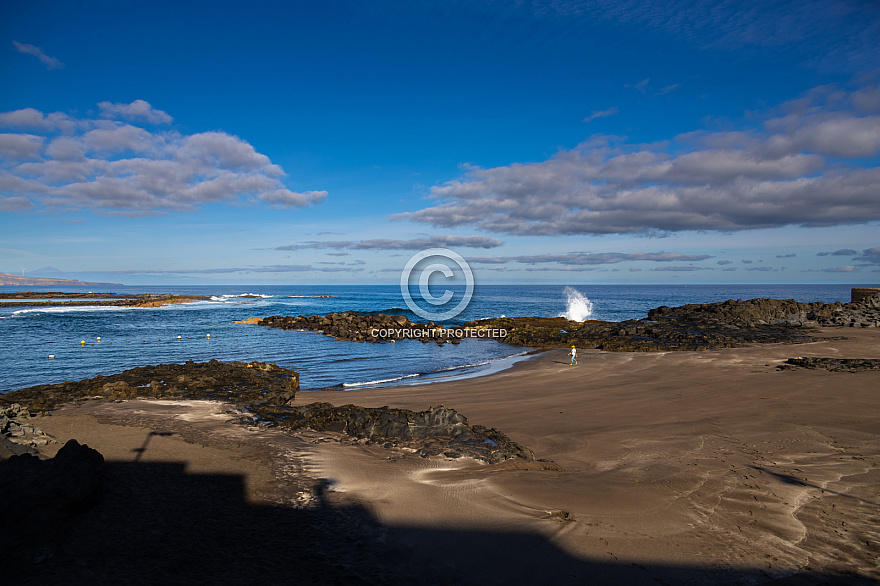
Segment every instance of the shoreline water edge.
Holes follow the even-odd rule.
[[[45,383],[77,380],[144,365],[216,359],[271,362],[301,372],[302,389],[360,388],[370,381],[394,379],[412,383],[437,376],[446,377],[458,367],[465,376],[498,360],[529,351],[530,327],[512,336],[476,340],[485,328],[479,325],[475,337],[434,336],[444,343],[442,351],[431,350],[438,344],[424,344],[410,336],[392,336],[398,345],[348,345],[320,335],[311,329],[263,329],[235,323],[256,316],[326,315],[351,312],[402,316],[414,322],[423,322],[401,303],[399,286],[301,286],[297,287],[263,286],[243,290],[238,287],[119,287],[97,294],[86,289],[74,289],[70,297],[49,288],[34,290],[31,302],[51,300],[37,295],[58,295],[50,301],[84,301],[72,295],[113,295],[124,301],[138,295],[199,296],[208,300],[155,307],[84,306],[28,307],[10,296],[23,293],[17,288],[0,288],[0,303],[5,297],[10,307],[0,307],[0,346],[16,349],[0,357],[0,392]],[[787,299],[793,297],[829,303],[850,301],[850,289],[842,286],[597,286],[578,288],[563,286],[481,286],[462,316],[439,325],[452,330],[487,318],[504,319],[504,315],[537,315],[551,320],[560,317],[580,322],[594,320],[618,323],[644,319],[652,308],[725,300],[734,297]],[[612,332],[600,333],[609,340]],[[509,329],[501,322],[499,330]]]

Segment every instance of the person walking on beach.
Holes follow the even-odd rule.
[[[571,348],[570,357],[571,355],[571,361],[570,365],[576,365],[577,363],[577,351],[575,346],[573,345]]]

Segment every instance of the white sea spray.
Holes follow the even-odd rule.
[[[584,295],[572,287],[567,286],[563,291],[567,298],[565,312],[559,315],[559,317],[564,317],[569,320],[581,322],[589,318],[593,312],[593,303]]]

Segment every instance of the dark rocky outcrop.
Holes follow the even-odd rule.
[[[17,403],[5,406],[0,406],[0,461],[12,455],[27,453],[35,453],[37,447],[38,448],[57,441],[31,422],[31,415],[28,409]]]
[[[403,315],[387,315],[383,313],[373,315],[351,311],[324,315],[306,316],[270,316],[257,321],[257,325],[285,329],[309,330],[317,331],[341,340],[377,343],[409,339],[417,339],[423,342],[435,342],[441,345],[447,342],[458,343],[458,338],[447,334],[443,328],[431,322],[424,324],[415,323]]]
[[[71,439],[57,453],[53,459],[43,460],[32,454],[15,455],[0,464],[0,517],[5,522],[0,535],[0,550],[14,570],[15,566],[27,566],[52,558],[57,543],[65,534],[72,516],[95,505],[100,499],[99,487],[104,469],[104,459],[100,453]],[[4,566],[4,573],[10,570],[9,564]]]
[[[811,326],[880,327],[880,295],[862,298],[860,301],[846,304],[838,303],[827,304],[822,302],[805,303],[792,300],[758,299],[746,300],[730,300],[723,302],[707,304],[691,304],[674,308],[662,307],[650,311],[647,319],[667,318],[674,317],[710,323],[722,323],[735,325],[740,327],[771,326],[779,325],[800,327]]]
[[[52,307],[85,306],[145,307],[159,307],[174,304],[211,300],[210,296],[167,294],[148,294],[118,295],[111,293],[66,293],[54,292],[50,293],[30,292],[21,292],[1,295],[6,299],[66,299],[57,301],[0,302],[0,307]]]
[[[859,303],[875,296],[880,296],[880,287],[859,287],[851,289],[851,303]]]
[[[574,322],[561,318],[507,318],[483,320],[466,324],[467,327],[485,327],[504,330],[507,335],[495,339],[511,344],[541,348],[554,348],[574,346],[581,348],[594,348],[607,351],[699,351],[714,348],[738,347],[755,343],[798,343],[806,340],[804,329],[785,325],[744,327],[722,322],[713,323],[681,317],[675,318],[661,317],[655,320],[648,319],[617,322],[594,321]]]
[[[422,456],[439,455],[454,457],[468,456],[492,463],[514,458],[531,462],[535,459],[531,451],[513,442],[501,432],[477,425],[471,426],[463,415],[442,406],[421,412],[385,407],[373,409],[347,405],[336,407],[326,403],[317,403],[300,407],[293,407],[299,378],[296,372],[271,364],[256,362],[222,362],[214,360],[203,363],[169,364],[136,368],[108,376],[100,376],[78,382],[36,386],[0,395],[0,406],[16,404],[8,409],[49,411],[64,403],[92,398],[117,400],[139,398],[170,399],[198,399],[224,401],[236,404],[249,414],[237,422],[251,425],[256,422],[289,430],[308,428],[318,431],[340,432],[358,440],[412,449]]]
[[[880,296],[875,296],[858,303],[843,304],[803,303],[792,300],[759,299],[726,301],[708,304],[691,304],[673,308],[662,306],[650,311],[646,319],[615,322],[595,321],[575,322],[560,318],[502,318],[469,322],[463,327],[503,328],[507,335],[495,339],[512,344],[545,348],[574,346],[614,351],[646,351],[699,350],[740,346],[757,343],[797,343],[806,341],[809,329],[820,326],[880,327]]]
[[[290,408],[275,408],[267,406],[256,410],[260,416],[271,420],[281,427],[292,429],[309,428],[318,431],[341,432],[370,444],[381,444],[387,447],[410,447],[423,457],[438,455],[450,457],[468,456],[491,463],[516,458],[531,462],[535,460],[534,454],[527,448],[520,446],[496,429],[489,429],[479,425],[470,425],[466,417],[441,405],[421,412],[387,407],[367,408],[354,405],[333,406],[327,403],[314,403],[305,406]]]
[[[461,338],[492,339],[514,345],[538,348],[556,348],[574,345],[583,348],[594,348],[611,351],[648,351],[699,350],[740,346],[757,343],[799,343],[807,340],[808,328],[821,326],[880,327],[880,295],[847,304],[805,303],[792,300],[759,299],[735,300],[706,304],[692,304],[672,308],[663,306],[650,310],[647,318],[617,322],[593,320],[577,322],[562,318],[526,317],[496,318],[473,321],[448,330],[434,323],[418,324],[401,315],[365,315],[354,311],[312,316],[272,316],[256,321],[257,325],[288,329],[312,330],[343,340],[378,343],[415,338],[423,342],[458,343]]]
[[[202,363],[168,364],[135,368],[117,374],[96,377],[76,382],[34,386],[0,395],[0,405],[18,403],[35,412],[53,410],[56,406],[75,400],[93,397],[112,399],[147,398],[164,399],[198,399],[217,400],[257,406],[264,404],[282,405],[292,403],[299,386],[299,375],[294,371],[271,364],[253,361],[248,363],[211,361]]]
[[[786,363],[776,367],[780,370],[794,370],[798,368],[817,369],[823,369],[835,372],[859,372],[875,370],[880,370],[880,359],[853,359],[818,357],[808,357],[806,358],[791,358],[786,360]]]

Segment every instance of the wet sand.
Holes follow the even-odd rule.
[[[402,451],[338,441],[330,434],[285,435],[276,431],[230,424],[228,408],[214,403],[87,402],[36,422],[48,432],[65,439],[72,436],[102,452],[107,460],[183,462],[193,471],[242,475],[249,503],[307,507],[315,498],[361,507],[382,528],[379,541],[449,569],[448,583],[539,584],[680,582],[755,583],[797,575],[787,583],[880,581],[880,374],[776,369],[786,358],[797,356],[872,358],[880,357],[880,330],[825,329],[822,334],[847,338],[800,345],[770,345],[702,352],[620,353],[579,350],[580,365],[569,366],[565,350],[547,352],[492,376],[409,387],[297,394],[297,404],[319,401],[422,410],[439,403],[456,409],[473,423],[497,428],[562,470],[510,463],[490,466],[467,459],[422,459]],[[320,480],[325,492],[317,495],[309,479]]]

